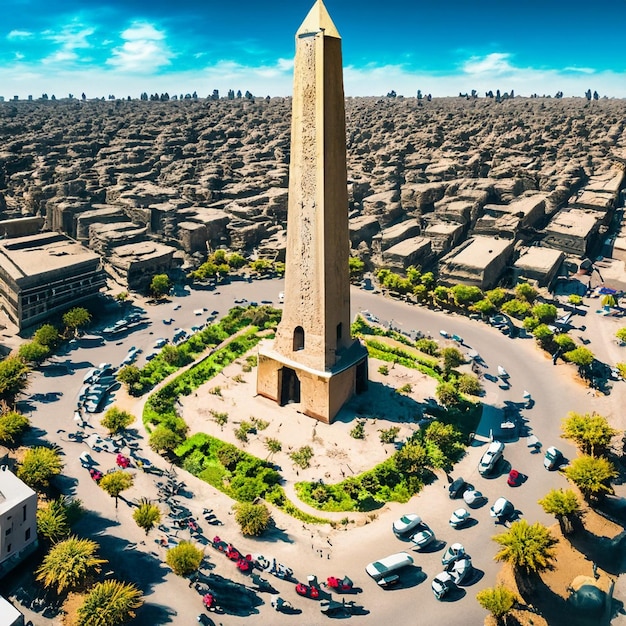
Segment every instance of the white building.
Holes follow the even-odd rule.
[[[37,530],[36,521],[37,493],[29,487],[12,473],[6,466],[0,466],[0,578],[4,576],[35,550],[37,546]]]
[[[7,600],[4,597],[0,596],[0,626],[24,626],[24,615],[17,609]]]

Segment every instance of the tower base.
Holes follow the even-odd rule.
[[[299,403],[301,412],[322,422],[330,424],[342,407],[354,394],[363,392],[367,389],[368,373],[367,350],[356,340],[353,345],[342,357],[336,366],[330,371],[319,371],[302,365],[273,350],[273,346],[260,346],[258,356],[257,393],[283,406],[290,403]]]

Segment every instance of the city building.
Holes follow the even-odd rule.
[[[347,400],[367,387],[367,351],[361,343],[351,337],[350,320],[349,246],[346,144],[341,38],[323,3],[318,0],[296,33],[289,183],[284,311],[273,344],[261,346],[259,350],[257,393],[281,404],[299,403],[301,412],[329,424]]]
[[[0,578],[8,573],[37,548],[37,526],[36,522],[37,494],[5,466],[0,466]]]
[[[41,322],[54,313],[63,311],[84,301],[96,294],[105,285],[105,276],[101,268],[100,257],[65,235],[58,233],[47,232],[0,241],[0,305],[10,318],[20,329]]]

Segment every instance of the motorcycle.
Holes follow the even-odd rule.
[[[347,575],[342,578],[338,578],[333,576],[327,578],[326,584],[324,583],[327,588],[333,591],[341,593],[349,593],[354,591],[354,583]]]

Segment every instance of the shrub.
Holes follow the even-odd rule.
[[[10,411],[0,416],[0,444],[5,445],[13,445],[19,442],[24,432],[31,425],[27,417],[15,411]]]
[[[470,374],[461,374],[457,380],[458,390],[462,393],[474,396],[480,395],[482,391],[482,386],[477,376]]]
[[[310,467],[310,462],[313,457],[313,449],[309,446],[303,446],[289,455],[293,463],[303,469]]]
[[[517,298],[531,304],[534,302],[538,295],[537,290],[527,283],[521,283],[515,287],[515,293]]]
[[[350,432],[350,436],[356,439],[365,439],[365,429],[364,431],[365,421],[363,420],[357,420],[355,425]]]
[[[523,301],[518,299],[512,299],[502,305],[501,311],[506,314],[517,319],[523,319],[529,315],[531,311],[531,305],[527,301]]]
[[[381,443],[385,444],[394,443],[397,436],[400,431],[400,427],[391,427],[388,429],[383,429],[379,430],[380,435],[379,436]]]
[[[126,429],[136,418],[130,413],[113,406],[107,410],[101,421],[101,425],[107,429],[110,435],[114,434]]]
[[[396,388],[396,392],[400,394],[407,395],[411,393],[412,392],[412,388],[411,384],[407,383],[397,389]]]
[[[389,373],[389,369],[387,365],[382,365],[378,368],[378,372],[382,375],[387,376]]]
[[[187,576],[193,572],[197,571],[201,563],[204,556],[203,551],[189,541],[181,541],[178,545],[168,550],[166,554],[166,562],[170,567],[174,573],[180,576]]]
[[[260,536],[268,527],[272,520],[269,509],[263,504],[255,504],[243,502],[235,505],[235,521],[239,524],[242,534],[250,536]]]
[[[549,323],[554,322],[557,316],[557,309],[554,305],[546,303],[541,303],[536,305],[532,308],[532,312],[533,316],[537,318],[541,323]]]

